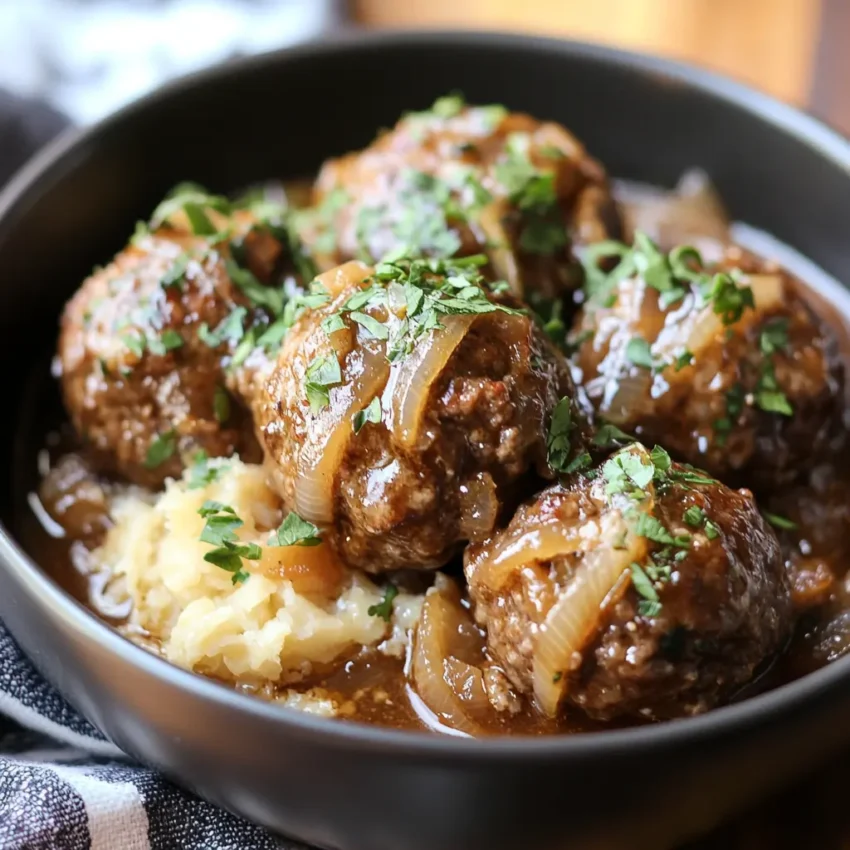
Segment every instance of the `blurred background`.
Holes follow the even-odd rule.
[[[850,0],[0,0],[0,87],[20,94],[43,98],[78,122],[89,122],[173,76],[236,55],[261,51],[315,37],[339,27],[442,27],[507,29],[591,40],[688,60],[726,73],[812,111],[850,132],[850,94],[845,95],[841,81],[850,78],[850,63],[843,43],[850,34]]]

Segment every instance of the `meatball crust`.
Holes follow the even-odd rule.
[[[107,266],[91,274],[67,305],[62,320],[56,362],[66,406],[74,425],[99,469],[118,474],[139,485],[158,488],[166,477],[179,477],[185,456],[204,450],[210,456],[240,455],[247,460],[260,458],[248,409],[227,393],[224,364],[230,362],[247,326],[267,317],[231,277],[236,246],[240,250],[241,274],[251,276],[256,287],[270,280],[282,256],[282,244],[247,212],[238,212],[229,218],[207,209],[205,219],[225,234],[196,235],[184,214],[176,211],[154,231],[140,234]]]
[[[617,453],[596,471],[551,488],[521,507],[505,530],[466,551],[465,571],[477,621],[487,628],[489,655],[520,692],[533,693],[538,706],[549,715],[568,704],[599,720],[630,716],[658,720],[703,712],[729,699],[766,659],[781,648],[792,627],[790,592],[776,536],[763,520],[749,491],[730,489],[690,467],[673,464],[662,450],[649,451],[637,444]]]
[[[547,436],[553,409],[563,397],[570,399],[574,452],[583,445],[585,425],[567,363],[526,315],[498,308],[480,288],[473,312],[441,314],[438,327],[429,324],[426,305],[440,300],[437,287],[457,282],[458,269],[429,275],[417,285],[411,282],[430,262],[420,260],[394,267],[404,285],[353,261],[319,278],[319,285],[328,293],[326,303],[301,313],[253,402],[254,417],[273,480],[288,507],[307,520],[324,527],[347,564],[373,573],[401,569],[433,569],[444,565],[464,541],[489,534],[516,489],[534,470],[547,475]],[[423,331],[400,355],[399,338],[418,322]],[[395,306],[394,296],[407,291],[407,305]],[[468,298],[480,276],[473,275],[464,291]]]
[[[725,481],[764,490],[791,483],[811,460],[826,451],[840,423],[844,377],[835,336],[797,293],[797,283],[782,269],[729,247],[721,262],[704,267],[696,251],[680,248],[664,256],[645,238],[620,263],[632,262],[634,273],[620,274],[616,268],[591,294],[574,327],[575,359],[590,400],[603,418],[645,441],[662,443],[674,456],[704,468]]]
[[[309,217],[312,226],[324,223],[307,241],[329,249],[326,265],[355,258],[372,263],[399,249],[410,255],[446,257],[488,253],[491,263],[490,276],[506,279],[517,296],[529,299],[532,294],[552,298],[579,286],[583,275],[571,249],[619,234],[620,223],[603,168],[566,129],[553,122],[542,122],[524,114],[510,113],[500,106],[466,107],[458,97],[440,98],[429,111],[409,114],[366,149],[325,163],[316,182],[317,209],[326,214]]]

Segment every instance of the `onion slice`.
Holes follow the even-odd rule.
[[[568,526],[560,522],[551,522],[528,530],[516,536],[504,536],[499,538],[495,546],[481,548],[475,559],[467,568],[467,575],[477,574],[476,581],[493,593],[500,592],[511,575],[529,563],[545,561],[577,551],[583,543],[579,534],[580,525]]]
[[[481,736],[485,730],[470,715],[468,707],[476,708],[481,706],[474,675],[475,668],[458,662],[450,656],[451,642],[461,628],[466,614],[453,594],[442,590],[429,593],[424,602],[414,641],[411,670],[414,687],[422,701],[441,723],[469,736]],[[461,689],[459,694],[452,686],[452,682]]]
[[[346,572],[330,545],[323,543],[317,546],[264,546],[258,566],[264,574],[274,579],[284,579],[290,581],[296,593],[321,596],[329,599],[336,597],[346,576]]]
[[[501,220],[505,211],[504,201],[495,201],[482,209],[478,218],[477,225],[483,235],[483,240],[477,234],[479,241],[484,242],[488,248],[488,254],[496,279],[502,279],[506,280],[513,295],[519,298],[523,298],[524,290],[516,258],[511,248],[511,242]]]
[[[389,372],[389,365],[383,353],[364,345],[348,358],[344,384],[330,389],[330,403],[312,421],[298,457],[297,478],[294,485],[294,510],[304,519],[314,523],[327,524],[333,522],[333,484],[353,431],[353,417],[383,391]]]
[[[447,315],[441,319],[443,327],[431,331],[425,339],[419,341],[414,350],[398,365],[393,368],[393,374],[387,385],[386,394],[391,399],[385,406],[391,410],[390,427],[397,442],[408,449],[414,446],[420,433],[423,415],[430,389],[441,373],[477,317],[473,314]]]
[[[620,512],[612,509],[602,516],[595,539],[596,546],[585,555],[574,576],[548,613],[536,636],[533,658],[533,687],[535,702],[545,715],[554,718],[567,691],[569,682],[568,672],[576,667],[582,652],[599,627],[601,613],[606,607],[612,592],[619,584],[633,561],[641,561],[645,557],[647,545],[645,538],[635,535]],[[643,511],[651,510],[653,499],[646,499],[636,509]]]

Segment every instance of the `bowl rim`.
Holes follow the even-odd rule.
[[[132,643],[70,596],[27,555],[5,524],[0,524],[0,571],[8,571],[28,593],[70,629],[165,685],[260,721],[283,724],[306,739],[373,751],[376,746],[392,747],[392,753],[436,759],[525,760],[547,761],[612,753],[640,754],[746,730],[775,715],[786,714],[830,692],[840,681],[850,679],[850,656],[777,688],[700,716],[629,728],[537,737],[507,736],[467,739],[425,731],[400,730],[351,721],[319,717],[249,696],[177,666]],[[388,46],[414,45],[432,49],[449,44],[572,55],[594,64],[620,66],[692,89],[755,115],[781,133],[803,143],[850,176],[850,141],[807,113],[733,79],[682,62],[588,42],[499,31],[429,29],[415,30],[390,29],[366,32],[345,30],[292,46],[235,59],[179,77],[124,106],[91,125],[68,129],[34,156],[13,177],[0,194],[0,229],[18,205],[56,168],[67,167],[74,152],[112,126],[134,118],[162,101],[264,66],[335,55],[354,55]]]

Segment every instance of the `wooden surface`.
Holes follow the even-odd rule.
[[[795,104],[808,101],[819,34],[821,3],[830,0],[353,0],[354,12],[361,22],[376,26],[419,26],[503,29],[572,37],[636,49],[699,63],[750,83]],[[850,5],[850,0],[833,0],[837,4]]]

